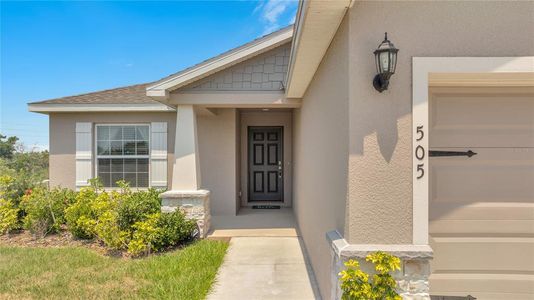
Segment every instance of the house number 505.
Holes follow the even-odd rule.
[[[415,157],[420,163],[417,164],[417,179],[419,179],[423,178],[425,174],[424,163],[422,163],[423,160],[425,156],[425,150],[423,146],[421,145],[417,145],[414,150]],[[416,133],[416,142],[421,142],[424,137],[424,132],[422,124],[421,126],[417,126]]]

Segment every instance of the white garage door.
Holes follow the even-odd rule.
[[[475,90],[446,88],[431,90],[430,101],[430,151],[452,151],[451,153],[441,152],[443,156],[430,158],[430,243],[435,252],[432,264],[431,295],[471,295],[479,299],[534,299],[534,94],[515,91],[498,92],[481,89]],[[453,156],[469,150],[476,152],[476,156]]]

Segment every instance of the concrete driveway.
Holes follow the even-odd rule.
[[[220,222],[219,226],[223,228],[225,234],[222,234],[215,229],[211,236],[217,237],[232,234],[228,251],[223,264],[219,270],[216,280],[208,299],[212,300],[241,299],[251,300],[258,299],[320,299],[315,279],[305,255],[300,239],[297,235],[295,230],[279,230],[280,218],[284,219],[285,224],[294,225],[292,211],[274,211],[277,227],[275,231],[269,230],[269,226],[263,222],[261,228],[254,229],[253,223],[258,224],[258,216],[251,217],[256,212],[250,211],[242,212],[247,224],[249,219],[253,221],[251,226],[246,226],[242,223],[237,226],[228,226],[228,222]],[[267,218],[266,212],[258,212],[259,217]],[[230,227],[240,227],[232,231]]]

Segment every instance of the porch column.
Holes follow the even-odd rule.
[[[196,116],[192,105],[177,105],[177,114],[175,140],[175,147],[173,171],[171,190],[189,190],[193,191],[200,188],[200,173],[198,153],[198,146]]]
[[[177,113],[175,139],[175,147],[173,168],[171,186],[170,190],[161,194],[162,202],[162,212],[172,212],[178,209],[184,212],[187,218],[196,220],[198,227],[198,237],[205,237],[209,229],[210,220],[209,197],[209,190],[200,190],[200,173],[198,149],[197,127],[197,123],[195,111],[193,105],[177,105]]]

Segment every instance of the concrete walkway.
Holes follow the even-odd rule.
[[[224,236],[231,236],[230,245],[223,264],[219,270],[216,280],[211,292],[208,296],[208,300],[235,300],[244,299],[248,300],[261,299],[288,299],[292,300],[307,299],[319,299],[317,287],[310,265],[305,257],[300,238],[296,234],[296,229],[291,230],[280,228],[280,224],[295,225],[291,210],[281,210],[272,212],[258,211],[244,211],[241,219],[234,217],[233,222],[237,220],[247,221],[229,226],[227,222],[218,222],[223,229],[215,229],[210,236],[217,238]],[[267,219],[275,220],[271,231]],[[258,228],[254,229],[254,224],[261,224]],[[247,228],[249,217],[252,222]],[[267,214],[275,214],[269,219]],[[250,217],[257,214],[260,216]]]

